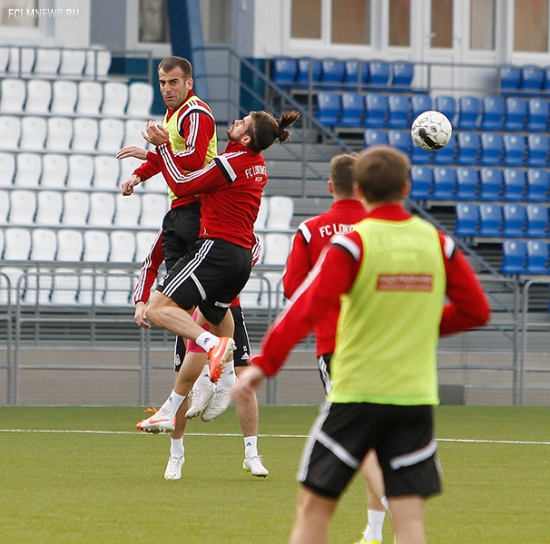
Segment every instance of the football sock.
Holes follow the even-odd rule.
[[[173,390],[168,398],[161,407],[157,413],[157,415],[172,417],[174,416],[185,399],[185,396],[179,395]]]
[[[250,436],[248,437],[244,437],[245,451],[245,456],[246,458],[258,456],[257,444],[258,436]]]
[[[209,364],[206,364],[203,369],[199,377],[194,384],[193,389],[202,391],[208,389],[212,386],[212,382],[210,381],[209,372]]]
[[[236,382],[236,376],[234,368],[234,360],[226,361],[224,370],[220,378],[217,383],[217,386],[226,389],[230,389],[232,385]]]
[[[196,344],[201,347],[204,351],[208,353],[210,349],[216,346],[220,341],[218,337],[207,331],[205,331],[199,335],[195,341]]]
[[[184,449],[183,436],[182,438],[176,439],[171,438],[170,455],[174,457],[183,457],[184,455]]]
[[[366,529],[364,533],[364,541],[369,542],[375,540],[382,542],[382,531],[385,515],[385,511],[370,510],[369,508],[368,513],[368,523]]]

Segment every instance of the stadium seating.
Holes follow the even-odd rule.
[[[124,121],[120,119],[107,118],[100,119],[99,124],[99,134],[96,148],[97,152],[107,154],[115,155],[118,150],[122,147],[124,136]]]
[[[18,153],[16,157],[16,171],[13,186],[19,189],[27,188],[34,189],[38,189],[42,168],[42,161],[40,155],[32,153]]]
[[[55,260],[55,256],[57,249],[57,238],[54,230],[38,228],[32,230],[31,237],[31,252],[29,258],[32,261],[37,261],[50,262]],[[26,300],[27,304],[30,301]]]
[[[63,48],[61,51],[61,58],[59,70],[59,75],[65,77],[81,77],[86,63],[86,51],[82,49],[80,50]]]
[[[359,60],[352,59],[345,61],[345,71],[343,84],[343,88],[353,89],[359,91],[365,87],[369,74],[369,66],[367,62],[363,62]]]
[[[518,240],[506,240],[503,244],[503,259],[501,267],[501,273],[508,275],[513,275],[522,274],[525,269],[527,254],[527,246],[525,242]]]
[[[433,176],[434,182],[430,198],[434,200],[453,200],[455,196],[456,182],[457,184],[456,175],[456,170],[453,168],[438,166],[433,169]]]
[[[317,120],[322,124],[329,126],[334,126],[338,124],[341,110],[341,98],[338,94],[330,92],[321,92],[317,94]]]
[[[12,187],[15,171],[15,158],[14,154],[8,153],[0,153],[0,188]]]
[[[481,136],[481,153],[479,163],[485,165],[497,165],[501,164],[502,159],[504,142],[503,137],[500,133],[494,132],[484,132]]]
[[[135,196],[133,198],[117,194],[115,198],[115,214],[113,222],[114,226],[118,228],[137,228],[139,223],[139,219],[141,212],[141,201],[139,197]]]
[[[498,130],[502,129],[505,111],[505,102],[502,98],[494,96],[487,96],[482,98],[482,110],[480,124],[480,128],[483,130]]]
[[[37,210],[34,223],[39,226],[59,226],[63,209],[63,197],[61,192],[49,190],[42,190],[37,193]]]
[[[526,130],[531,131],[546,131],[548,124],[548,119],[550,111],[548,102],[546,99],[538,98],[531,98],[528,102],[528,110],[527,115]]]
[[[459,97],[458,104],[458,113],[456,125],[457,129],[470,130],[478,129],[479,123],[478,123],[481,111],[481,106],[479,98],[474,96],[466,96]]]
[[[76,107],[76,113],[78,116],[97,117],[100,115],[100,108],[103,98],[103,89],[101,83],[94,81],[82,81],[78,83],[78,97]]]
[[[460,166],[456,172],[457,176],[456,195],[456,199],[465,201],[470,200],[475,200],[477,197],[479,182],[479,174],[476,168]]]
[[[502,235],[508,237],[514,237],[521,238],[524,234],[527,218],[526,209],[523,205],[517,204],[507,204],[503,206],[503,218]]]
[[[311,86],[313,88],[317,86],[321,75],[322,69],[321,61],[315,59],[303,58],[298,60],[297,67],[297,76],[295,82],[294,87],[298,88],[307,89]]]
[[[372,127],[377,128],[386,126],[386,120],[388,113],[388,98],[380,94],[370,93],[365,96],[365,106],[364,125],[367,127]]]
[[[273,64],[272,80],[277,85],[284,89],[292,87],[296,79],[297,71],[297,62],[295,59],[278,57],[274,59]]]
[[[53,82],[52,101],[50,107],[50,113],[53,115],[66,116],[70,116],[74,115],[78,94],[78,87],[75,81],[58,80]]]
[[[153,88],[150,84],[137,81],[130,83],[128,93],[128,102],[126,112],[126,116],[132,118],[149,118],[151,106],[153,102],[154,94]]]
[[[108,234],[106,232],[94,230],[89,230],[84,233],[84,252],[82,258],[83,262],[96,262],[98,263],[107,262],[110,248],[110,243]]]
[[[391,75],[391,71],[390,64],[381,60],[373,60],[369,62],[369,74],[367,82],[369,88],[387,89],[389,86]]]
[[[342,95],[341,99],[342,103],[341,116],[339,123],[340,126],[351,127],[360,127],[363,123],[363,117],[365,104],[362,96],[358,93],[347,92]]]
[[[502,199],[506,201],[511,201],[518,202],[523,200],[526,184],[526,176],[524,171],[516,168],[506,168],[503,173],[503,186]]]
[[[521,76],[521,69],[510,65],[502,65],[499,71],[500,83],[500,88],[503,93],[517,92],[520,88]]]
[[[134,261],[135,249],[135,237],[132,232],[117,230],[112,230],[109,235],[110,239],[110,245],[109,262],[120,262],[129,263]],[[134,285],[131,285],[129,291],[132,291]],[[110,283],[108,279],[106,283]]]
[[[92,157],[88,155],[70,154],[68,161],[68,174],[66,184],[67,188],[72,189],[86,190],[90,189],[94,166]]]
[[[129,88],[127,84],[122,82],[106,82],[103,87],[103,99],[101,107],[101,115],[104,117],[124,117],[126,108],[128,102]]]
[[[109,228],[112,227],[114,214],[115,214],[115,197],[112,193],[100,192],[95,192],[90,195],[90,212],[86,223],[91,227]],[[129,201],[139,198],[135,195],[131,197],[127,197]]]
[[[425,200],[429,199],[432,191],[433,179],[433,169],[427,166],[413,165],[411,168],[411,187],[410,198],[417,200]]]
[[[455,162],[455,158],[457,145],[457,138],[453,132],[449,141],[446,146],[434,152],[432,159],[435,164],[452,164]]]
[[[364,135],[364,144],[366,148],[373,145],[383,145],[388,144],[388,131],[381,129],[376,129],[373,128],[365,130]]]
[[[117,190],[118,183],[120,172],[120,161],[113,156],[105,155],[99,155],[93,158],[94,163],[92,185],[94,190],[107,191],[113,191]]]
[[[505,134],[503,137],[503,146],[504,152],[502,161],[504,165],[511,165],[520,166],[524,163],[524,159],[526,152],[526,141],[525,136],[518,134]]]
[[[321,74],[319,80],[319,87],[325,89],[340,89],[345,75],[345,65],[344,61],[330,59],[326,59],[321,62]]]
[[[433,110],[433,102],[431,96],[427,94],[416,94],[411,97],[412,119],[413,120],[419,115],[423,112]]]
[[[8,221],[10,225],[16,225],[27,226],[32,225],[36,209],[36,194],[34,191],[26,190],[14,190],[10,192],[10,204]]]
[[[457,153],[456,162],[459,164],[475,164],[479,155],[481,146],[479,133],[464,131],[458,134],[457,143]]]
[[[550,151],[550,142],[548,136],[545,134],[530,134],[527,138],[527,149],[526,164],[530,166],[546,166],[548,155]]]
[[[68,191],[63,194],[63,213],[61,222],[63,226],[72,227],[82,227],[86,226],[86,222],[89,210],[89,202],[90,198],[88,194],[80,191]]]
[[[545,77],[544,70],[539,67],[530,65],[522,66],[521,75],[520,90],[528,92],[539,92],[543,85]]]
[[[66,156],[53,153],[47,153],[42,156],[42,171],[40,183],[42,189],[60,189],[64,188],[68,170],[68,161]]]
[[[50,105],[52,98],[52,87],[49,81],[33,79],[27,82],[25,109],[25,114],[44,115],[48,115],[50,112]]]
[[[33,67],[33,73],[35,74],[51,76],[57,74],[61,59],[61,49],[40,47],[36,49],[35,59],[35,63]]]
[[[508,97],[505,101],[505,113],[503,127],[505,130],[520,131],[524,129],[527,116],[527,101],[520,97]]]
[[[91,153],[95,152],[97,139],[99,134],[99,127],[97,119],[87,118],[76,118],[73,122],[73,135],[71,145],[71,149],[73,153]]]
[[[527,207],[527,215],[526,236],[533,238],[544,238],[547,236],[548,226],[548,220],[549,216],[547,207],[539,204],[529,204]]]
[[[545,202],[549,193],[550,185],[550,180],[548,172],[542,169],[530,168],[527,172],[527,189],[525,199],[526,201],[537,202]]]
[[[269,200],[269,210],[266,225],[267,230],[272,231],[286,231],[290,230],[290,224],[294,210],[294,202],[291,197],[285,196],[272,196]]]
[[[388,131],[388,144],[400,150],[404,153],[407,154],[411,153],[412,140],[411,138],[410,131],[405,129],[392,129]],[[413,162],[418,162],[413,157]]]
[[[391,94],[388,99],[388,113],[387,126],[394,128],[408,128],[410,124],[410,102],[407,96],[400,94]]]
[[[455,97],[442,95],[435,98],[435,109],[440,112],[447,116],[450,122],[454,125],[454,120],[456,115],[457,109],[456,101]]]
[[[47,126],[46,119],[42,117],[24,116],[21,120],[21,137],[19,143],[19,149],[22,151],[43,151],[47,132]]]
[[[45,145],[45,150],[49,152],[65,153],[69,153],[73,135],[73,125],[72,120],[64,117],[50,117],[47,121],[47,135]]]
[[[26,87],[23,80],[17,79],[6,78],[1,81],[0,88],[1,97],[0,106],[0,113],[5,114],[23,114],[23,107],[26,97]]]
[[[548,267],[548,259],[549,255],[548,244],[544,242],[536,240],[531,240],[527,242],[527,257],[525,269],[525,274],[547,274],[549,270]]]
[[[412,82],[414,78],[414,66],[412,63],[403,61],[394,61],[391,66],[391,88],[395,90],[404,91],[409,91],[411,88]]]
[[[480,200],[489,201],[496,201],[500,200],[503,186],[503,178],[502,171],[491,167],[483,167],[480,171],[480,185],[479,196]]]
[[[484,203],[479,205],[479,212],[480,220],[478,236],[493,237],[500,237],[503,220],[502,207],[491,203]]]
[[[455,235],[461,237],[473,237],[477,235],[480,218],[478,208],[475,204],[465,203],[460,203],[456,205],[456,216]]]

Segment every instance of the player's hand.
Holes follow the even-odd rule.
[[[254,390],[261,386],[266,377],[265,372],[259,367],[252,364],[251,366],[244,368],[240,374],[237,382],[231,387],[231,398],[237,402],[249,399],[254,392]]]
[[[132,158],[136,158],[142,160],[147,160],[147,150],[136,146],[125,146],[116,153],[116,159]]]
[[[143,302],[136,303],[136,307],[134,315],[134,320],[139,327],[150,329],[151,327],[149,323],[146,318],[146,304]]]
[[[127,196],[132,195],[134,191],[134,187],[135,187],[141,183],[141,178],[133,173],[125,182],[123,182],[121,187],[122,191],[122,195]]]
[[[153,121],[148,121],[146,125],[145,129],[142,133],[143,138],[150,143],[156,146],[160,145],[169,141],[169,134],[167,130],[163,127],[154,123]]]

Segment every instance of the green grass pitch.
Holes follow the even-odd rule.
[[[186,460],[181,481],[168,482],[162,479],[170,442],[166,435],[152,436],[133,431],[135,423],[144,417],[140,408],[67,408],[0,407],[0,445],[0,542],[7,544],[117,543],[254,544],[286,543],[293,518],[298,487],[295,476],[304,439],[315,416],[316,407],[261,407],[259,448],[270,474],[266,480],[256,480],[242,470],[243,444],[233,408],[213,423],[190,422],[186,443]],[[550,494],[550,408],[446,407],[436,409],[436,432],[443,471],[444,494],[427,502],[427,534],[429,543],[462,544],[467,542],[541,544],[550,543],[550,516],[547,505]],[[353,481],[342,500],[331,528],[331,544],[352,544],[364,529],[366,500],[363,480],[359,477]],[[392,543],[390,516],[385,523],[384,543]]]

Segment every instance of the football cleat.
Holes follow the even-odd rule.
[[[145,432],[152,433],[167,432],[171,432],[175,430],[175,426],[176,420],[175,416],[171,417],[154,414],[148,418],[136,424],[136,429]]]
[[[201,419],[206,422],[211,421],[220,416],[228,407],[231,401],[230,390],[228,389],[216,386],[211,399],[201,416]]]
[[[210,362],[210,379],[214,384],[218,381],[225,367],[225,363],[229,360],[236,347],[233,339],[229,337],[220,337],[219,342],[216,346],[209,350],[208,354],[208,358]]]
[[[372,540],[368,542],[363,538],[359,541],[353,544],[381,544],[380,541],[376,540]]]
[[[181,479],[182,466],[185,461],[184,455],[180,457],[174,456],[170,456],[164,475],[165,480],[177,480]]]
[[[207,389],[198,390],[192,389],[189,395],[190,403],[190,407],[187,411],[185,415],[186,418],[191,419],[199,415],[204,412],[209,402],[212,398],[215,392],[215,386],[213,383],[212,386]]]
[[[263,478],[268,477],[269,471],[263,465],[261,457],[257,456],[245,458],[243,464],[243,469],[247,472],[251,472],[253,476]]]

